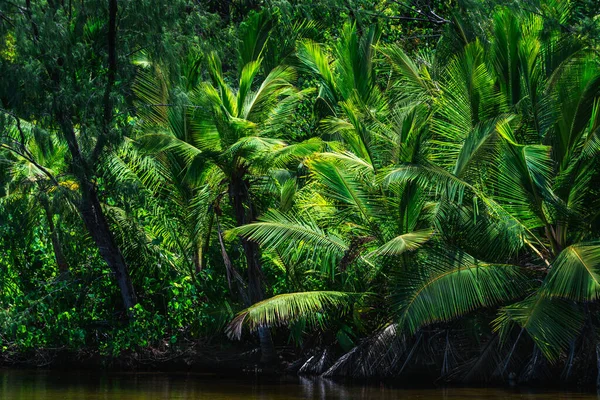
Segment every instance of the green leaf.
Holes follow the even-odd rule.
[[[392,296],[398,310],[400,323],[413,333],[423,326],[438,322],[446,322],[481,308],[491,307],[508,301],[522,295],[526,281],[519,268],[513,265],[490,264],[479,261],[461,251],[448,252],[440,250],[439,254],[428,256],[423,263],[414,268],[400,273],[398,277],[398,283]]]
[[[412,251],[417,249],[429,240],[433,234],[433,229],[423,229],[425,230],[416,231],[397,236],[384,244],[368,255],[372,256],[381,256],[398,255],[403,253],[406,251]]]
[[[525,330],[545,356],[551,361],[556,361],[562,349],[566,349],[582,328],[583,324],[583,314],[572,302],[561,299],[554,299],[538,293],[524,300],[505,307],[500,310],[498,318],[493,322],[494,330],[500,331],[502,337],[506,337],[511,327],[516,324]]]
[[[227,335],[231,338],[241,338],[242,328],[245,324],[252,332],[261,327],[266,327],[287,325],[302,318],[316,325],[319,313],[332,313],[340,316],[349,312],[353,304],[364,295],[360,294],[330,291],[316,291],[282,294],[262,301],[253,305],[239,313],[227,327]]]
[[[236,235],[240,235],[254,241],[270,249],[280,249],[286,254],[295,252],[298,247],[307,247],[314,257],[318,257],[323,266],[334,267],[348,249],[348,244],[341,238],[333,233],[322,230],[309,216],[300,218],[290,213],[284,214],[275,210],[269,210],[258,222],[235,228],[227,232],[228,239]]]
[[[577,301],[593,301],[598,300],[600,293],[600,242],[588,242],[586,243],[578,243],[566,248],[561,252],[553,263],[550,271],[542,287],[541,291],[545,296],[566,298]]]

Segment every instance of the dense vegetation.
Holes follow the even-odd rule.
[[[301,373],[364,377],[424,373],[450,380],[539,379],[560,375],[564,381],[595,381],[600,351],[600,321],[596,301],[600,294],[600,23],[593,2],[556,0],[505,2],[339,2],[334,0],[278,1],[150,1],[84,0],[79,2],[14,0],[0,6],[0,350],[4,363],[51,363],[58,354],[100,354],[107,363],[133,353],[150,362],[222,352],[232,355],[260,345],[248,360],[277,366],[279,348]]]

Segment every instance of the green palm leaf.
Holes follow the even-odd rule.
[[[493,264],[484,263],[459,250],[451,253],[445,252],[427,257],[425,262],[417,268],[408,270],[399,274],[397,288],[392,296],[398,309],[400,324],[413,333],[423,326],[434,323],[448,321],[481,308],[491,307],[521,296],[526,281],[519,268],[513,265]]]
[[[375,214],[374,202],[371,195],[365,189],[364,185],[356,179],[356,177],[343,169],[331,160],[319,158],[310,160],[309,167],[317,180],[323,185],[325,194],[331,198],[339,202],[339,206],[343,211],[343,208],[350,208],[356,210],[365,221],[369,221]]]
[[[505,228],[513,230],[512,237],[519,237],[522,245],[526,244],[532,247],[532,241],[542,245],[542,242],[529,224],[531,220],[540,221],[533,216],[523,222],[520,217],[532,215],[532,211],[514,214],[514,205],[502,203],[476,187],[435,165],[429,164],[404,164],[384,175],[384,184],[395,184],[403,182],[415,182],[426,188],[433,188],[437,194],[445,196],[448,200],[462,204],[465,192],[470,192],[487,207],[491,214],[503,222]],[[533,227],[539,226],[537,222]]]
[[[156,133],[154,134],[148,134],[141,137],[139,141],[146,152],[153,153],[160,153],[170,151],[182,157],[187,163],[191,163],[196,157],[201,156],[202,151],[193,145],[170,134],[166,133]]]
[[[294,161],[298,162],[320,151],[325,146],[322,140],[318,138],[312,138],[305,141],[288,145],[274,150],[268,154],[266,162],[271,166],[283,168],[289,165],[290,162]]]
[[[305,70],[317,76],[321,82],[319,95],[328,105],[332,110],[338,101],[337,92],[337,86],[330,60],[323,48],[318,44],[309,40],[304,40],[299,45],[297,55]]]
[[[252,332],[261,327],[269,327],[286,325],[303,317],[313,324],[317,324],[320,314],[325,313],[335,314],[341,316],[348,313],[351,309],[353,304],[364,295],[360,294],[330,291],[316,291],[314,292],[306,292],[282,294],[257,303],[237,314],[227,328],[227,335],[231,338],[241,338],[243,325],[248,326]]]
[[[538,294],[516,303],[512,304],[501,309],[498,317],[494,322],[494,329],[500,332],[505,338],[511,328],[516,324],[525,330],[548,360],[555,361],[558,357],[561,350],[567,348],[583,326],[583,314],[572,302],[561,299],[553,299],[547,296]]]
[[[428,242],[433,234],[433,229],[425,229],[422,230],[411,232],[398,236],[390,240],[369,254],[371,256],[382,256],[399,255],[407,251],[412,251],[421,247],[424,243]]]
[[[498,127],[511,122],[512,116],[506,117],[498,117],[484,123],[479,124],[468,134],[463,143],[457,157],[453,170],[454,175],[459,176],[463,176],[473,164],[477,165],[477,161],[494,161],[498,156],[497,142],[498,140]]]
[[[327,232],[318,227],[316,223],[308,216],[301,219],[291,214],[284,214],[272,209],[264,215],[258,222],[242,226],[228,231],[228,237],[235,235],[240,235],[254,241],[268,248],[286,248],[289,244],[292,248],[300,243],[313,247],[313,253],[321,255],[324,260],[330,260],[330,265],[335,265],[337,260],[340,260],[348,249],[348,245],[338,236],[330,232]]]
[[[274,16],[268,8],[263,11],[251,14],[240,27],[240,37],[241,39],[238,51],[241,65],[245,65],[260,58],[269,40],[271,31],[276,21]]]
[[[417,64],[403,51],[399,45],[385,46],[379,50],[386,58],[392,69],[399,77],[396,82],[402,88],[403,94],[419,100],[426,99],[430,95],[434,93],[429,74],[425,66],[422,71]]]
[[[250,121],[257,122],[267,118],[274,107],[278,106],[281,100],[279,96],[289,96],[295,94],[297,90],[292,86],[292,82],[296,79],[296,73],[294,69],[286,66],[287,67],[277,67],[270,72],[256,91],[248,95],[238,116]]]
[[[552,264],[552,267],[545,281],[541,291],[544,295],[571,299],[577,301],[596,301],[600,296],[600,242],[588,242],[586,243],[578,243],[570,246],[563,250]]]

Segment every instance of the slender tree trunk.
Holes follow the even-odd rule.
[[[258,328],[258,333],[261,351],[261,357],[260,362],[264,364],[268,364],[273,365],[277,359],[277,355],[275,349],[274,344],[270,330],[267,326]]]
[[[127,265],[111,231],[101,206],[95,186],[88,175],[86,163],[82,156],[72,124],[69,120],[59,115],[59,120],[72,157],[71,167],[80,184],[81,200],[79,206],[81,216],[87,229],[98,248],[100,254],[112,271],[119,287],[124,306],[130,316],[129,310],[138,303],[130,277]]]
[[[53,220],[53,215],[49,206],[47,199],[43,198],[41,202],[44,209],[47,221],[50,231],[51,241],[55,258],[59,271],[61,274],[65,273],[69,271],[69,266],[63,253],[58,234],[58,230],[57,230]]]
[[[210,246],[210,242],[213,225],[213,224],[215,217],[215,212],[211,212],[210,214],[209,223],[206,236],[203,242],[201,252],[201,257],[200,262],[202,267],[206,265],[206,261],[208,256]]]
[[[80,211],[85,224],[98,248],[101,255],[113,272],[122,296],[123,303],[129,315],[130,309],[137,304],[137,298],[130,277],[127,265],[123,256],[115,241],[99,201],[96,190],[93,184],[88,181],[80,182],[82,185],[82,199],[80,207]]]
[[[242,246],[246,257],[248,273],[248,287],[250,304],[256,303],[264,299],[264,293],[262,285],[262,269],[259,249],[257,244],[242,237]],[[253,210],[248,187],[242,176],[233,178],[230,187],[230,196],[233,206],[236,218],[237,225],[241,226],[251,222],[254,220]],[[271,363],[275,361],[276,357],[276,353],[270,331],[267,327],[259,328],[258,332],[261,350],[261,363]]]
[[[196,246],[193,250],[193,261],[194,265],[195,273],[198,274],[201,272],[202,268],[202,247],[200,246]]]
[[[233,280],[236,288],[237,288],[240,298],[246,306],[249,306],[251,303],[248,297],[248,294],[245,289],[245,284],[241,276],[233,264],[232,264],[228,254],[227,253],[223,239],[223,236],[218,217],[216,218],[218,238],[222,256],[226,269],[228,285],[230,292],[232,289],[232,282]]]

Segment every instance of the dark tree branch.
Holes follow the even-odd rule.
[[[31,163],[39,170],[51,180],[54,186],[59,186],[59,183],[55,177],[44,167],[38,163],[32,158],[31,158],[26,154],[17,149],[6,144],[0,144],[0,148],[4,148],[8,150],[21,157],[27,161]]]
[[[393,3],[409,11],[414,12],[423,17],[423,20],[429,22],[436,24],[444,24],[452,22],[438,15],[429,7],[431,13],[426,13],[418,9],[412,8],[406,4],[401,0],[388,0]]]
[[[103,105],[104,109],[103,114],[103,129],[102,133],[99,137],[93,151],[91,160],[92,164],[98,159],[105,146],[111,131],[111,125],[113,118],[111,96],[112,90],[116,79],[117,67],[117,55],[116,51],[117,41],[117,9],[118,7],[117,0],[109,0],[109,16],[108,43],[108,61],[107,80],[103,100]]]
[[[51,172],[36,161],[34,155],[27,149],[26,142],[27,144],[25,132],[22,127],[20,118],[10,112],[6,110],[2,111],[11,116],[15,121],[17,130],[19,134],[20,140],[13,140],[19,149],[4,144],[1,146],[18,155],[34,165],[34,166],[50,179],[55,186],[59,185],[58,181]]]
[[[33,39],[36,44],[39,40],[39,31],[36,23],[34,22],[33,17],[31,10],[31,2],[30,0],[26,0],[26,7],[25,12],[32,26]]]
[[[14,22],[5,14],[1,12],[0,13],[0,19],[4,20],[7,23],[13,27],[15,26]]]

